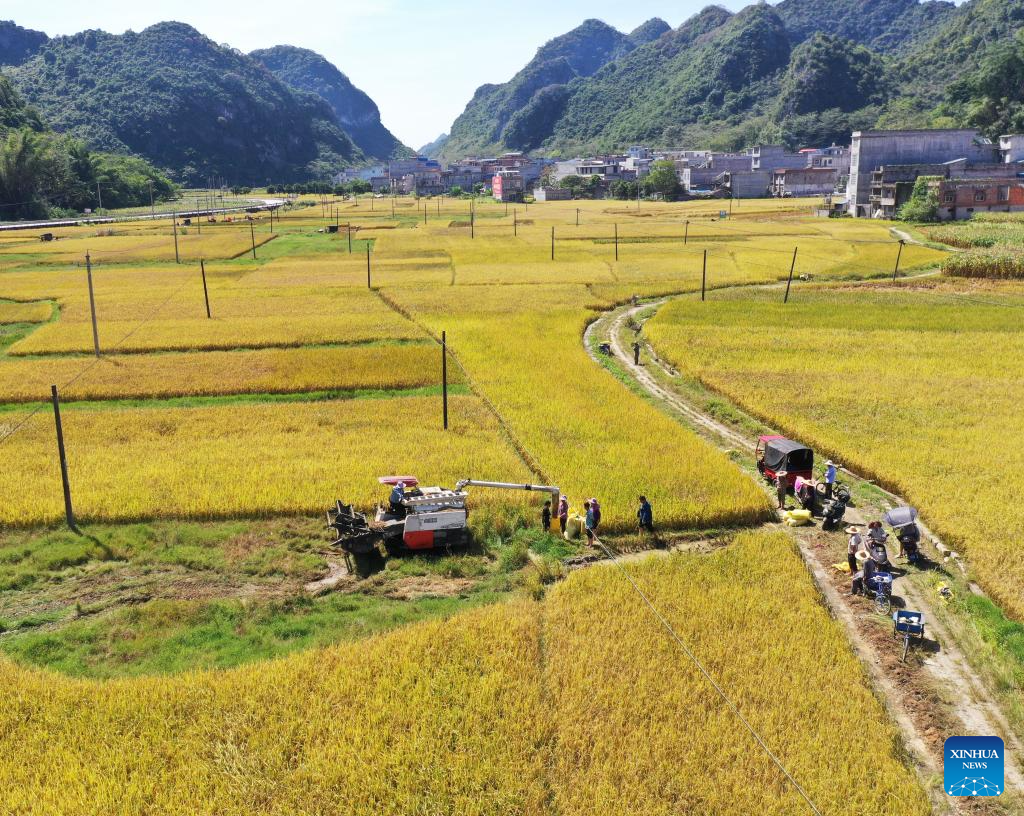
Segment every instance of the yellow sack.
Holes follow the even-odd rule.
[[[789,510],[784,513],[784,522],[789,526],[804,526],[812,523],[812,515],[810,510],[797,509],[799,510]]]
[[[568,518],[566,528],[564,535],[565,540],[569,541],[579,538],[582,534],[585,524],[585,519],[577,513],[571,513]]]

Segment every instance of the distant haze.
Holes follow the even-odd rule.
[[[101,29],[114,33],[142,29],[161,20],[176,20],[190,24],[214,40],[247,52],[280,44],[298,45],[322,53],[374,99],[380,107],[383,121],[408,147],[417,148],[447,131],[480,84],[508,81],[533,55],[539,45],[579,25],[584,19],[595,16],[627,33],[651,17],[660,17],[674,27],[708,4],[708,0],[644,0],[627,4],[605,0],[566,0],[556,3],[527,0],[506,7],[464,0],[436,0],[432,3],[407,0],[369,0],[359,3],[313,0],[295,5],[258,0],[245,4],[176,3],[160,0],[129,4],[119,0],[95,0],[87,4],[70,0],[4,0],[0,17],[53,36],[73,34],[88,29]],[[718,4],[735,11],[750,3],[727,0]]]

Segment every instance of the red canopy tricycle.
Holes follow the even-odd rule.
[[[756,462],[759,472],[768,480],[774,482],[780,472],[785,472],[788,483],[791,489],[799,476],[808,481],[813,479],[813,450],[801,444],[777,435],[764,435],[759,438],[755,451]]]

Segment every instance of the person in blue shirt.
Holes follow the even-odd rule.
[[[585,516],[585,529],[588,543],[592,543],[594,539],[595,518],[591,503],[589,500],[584,502]]]
[[[392,513],[399,513],[402,508],[402,501],[404,500],[405,492],[405,484],[402,482],[398,482],[394,487],[390,495],[389,502]]]
[[[639,529],[642,531],[653,532],[653,510],[646,496],[640,495],[639,500],[640,504],[637,513]]]
[[[834,487],[837,476],[837,466],[830,460],[826,462],[825,479],[825,486],[826,498],[831,499],[833,494]]]

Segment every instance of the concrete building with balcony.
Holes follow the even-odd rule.
[[[519,170],[507,169],[498,171],[492,178],[492,195],[498,202],[519,202],[523,200],[525,187],[523,174]]]
[[[938,180],[932,183],[939,205],[939,217],[943,220],[966,220],[978,213],[1005,212],[1024,212],[1024,179],[1015,177],[979,178],[955,178]]]
[[[874,217],[895,218],[903,205],[910,199],[917,179],[921,177],[932,177],[944,180],[968,181],[975,179],[1001,179],[1015,182],[1024,168],[1020,165],[994,162],[971,163],[962,158],[938,164],[891,165],[881,167],[873,171],[869,200],[869,207]],[[957,202],[958,208],[963,206]]]
[[[879,214],[872,209],[870,201],[875,171],[887,166],[932,165],[962,159],[971,164],[991,164],[1001,161],[1000,148],[974,129],[946,129],[939,130],[859,131],[853,133],[850,151],[851,168],[848,189],[848,212],[855,217],[873,217]]]

